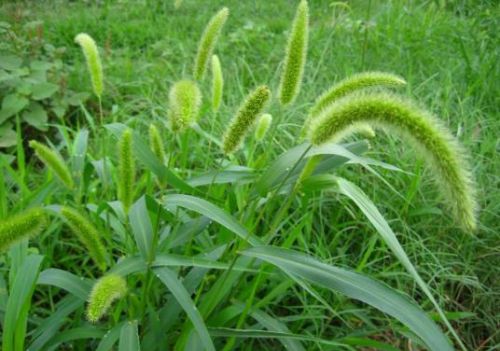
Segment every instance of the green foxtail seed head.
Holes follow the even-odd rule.
[[[427,162],[431,166],[432,172],[449,204],[453,215],[465,230],[474,231],[477,225],[476,214],[477,205],[475,198],[475,190],[470,168],[465,157],[465,152],[454,138],[438,119],[407,101],[388,93],[371,93],[367,94],[356,94],[347,96],[334,103],[313,121],[309,132],[309,136],[313,145],[319,145],[331,140],[337,141],[351,131],[360,123],[368,123],[372,126],[389,130],[402,135],[413,142],[422,153]]]
[[[196,83],[190,80],[182,80],[177,82],[171,87],[169,95],[170,115],[171,126],[173,131],[183,131],[198,119],[199,109],[201,102],[201,93]]]
[[[223,91],[223,78],[220,61],[217,55],[213,55],[211,64],[212,70],[212,107],[213,111],[218,111],[221,103]]]
[[[42,208],[33,208],[19,214],[12,216],[7,219],[0,222],[0,252],[4,252],[13,244],[26,238],[37,236],[44,230],[47,224],[46,216]]]
[[[255,131],[255,139],[258,141],[262,141],[265,136],[272,122],[272,117],[269,113],[265,113],[260,116],[260,117],[257,123],[257,125]]]
[[[226,155],[234,152],[241,144],[245,136],[254,123],[257,117],[262,111],[265,105],[272,95],[269,89],[265,84],[256,88],[246,99],[239,109],[235,116],[232,120],[224,135],[223,142],[223,150]]]
[[[100,99],[102,95],[103,91],[103,73],[101,61],[99,53],[94,39],[85,33],[79,33],[75,38],[75,42],[78,43],[81,47],[85,57],[93,88],[95,95]]]
[[[208,61],[211,56],[221,30],[226,21],[229,14],[228,8],[224,7],[217,14],[213,16],[209,22],[206,27],[199,43],[197,54],[195,61],[194,68],[194,77],[197,81],[203,79]]]
[[[177,9],[179,9],[182,4],[183,0],[175,0],[174,4],[174,8]]]
[[[373,71],[371,72],[365,72],[353,75],[335,84],[329,89],[318,97],[309,112],[302,129],[302,136],[304,137],[307,133],[308,128],[312,120],[320,114],[325,109],[339,98],[360,90],[375,87],[394,88],[406,85],[406,81],[401,77],[390,73]]]
[[[158,129],[154,124],[150,124],[149,129],[149,139],[150,147],[153,152],[158,159],[162,164],[165,162],[166,158],[165,151],[162,139],[160,133]]]
[[[117,176],[118,186],[118,199],[121,201],[125,211],[127,213],[133,202],[135,175],[135,163],[133,155],[133,135],[131,130],[128,129],[123,132],[118,144],[118,172]]]
[[[33,140],[29,142],[30,147],[34,150],[37,156],[69,189],[73,188],[74,184],[73,179],[69,170],[67,166],[62,158],[57,152],[46,146],[36,141]]]
[[[304,67],[306,60],[306,55],[308,39],[308,21],[309,13],[307,1],[302,0],[298,6],[291,31],[289,36],[284,65],[281,77],[279,92],[280,102],[283,106],[292,102],[299,93],[303,75]]]
[[[86,217],[76,210],[68,207],[62,207],[60,212],[71,230],[85,247],[87,250],[89,255],[96,263],[103,272],[107,266],[107,252],[102,242],[98,231],[96,228]]]
[[[124,278],[116,274],[109,274],[97,280],[92,289],[90,294],[86,312],[87,318],[91,323],[96,323],[105,315],[115,300],[125,297],[127,290],[127,285]]]

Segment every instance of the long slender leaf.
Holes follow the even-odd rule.
[[[418,335],[431,350],[440,351],[453,350],[449,341],[439,328],[416,304],[400,293],[386,285],[361,274],[325,264],[305,254],[290,250],[273,247],[259,247],[248,249],[242,253],[247,256],[259,258],[276,266],[292,277],[300,277],[310,282],[329,289],[340,292],[350,297],[364,302],[397,319]]]
[[[152,256],[151,255],[153,236],[153,228],[149,214],[146,204],[145,196],[143,196],[133,204],[129,212],[129,219],[132,231],[138,248],[141,255],[145,260],[149,260]]]
[[[37,284],[44,285],[49,285],[57,287],[67,291],[82,300],[87,300],[89,294],[92,286],[92,282],[86,279],[81,278],[71,273],[58,269],[47,269],[41,272],[37,282]]]
[[[111,350],[120,337],[122,326],[128,322],[124,322],[116,325],[105,334],[102,338],[96,350],[97,351],[107,351]]]
[[[129,321],[122,326],[120,334],[120,339],[118,349],[118,351],[140,351],[140,344],[138,332],[138,326],[137,321]]]

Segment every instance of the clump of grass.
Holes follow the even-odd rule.
[[[107,264],[107,252],[101,240],[98,230],[86,217],[76,210],[66,206],[61,208],[61,214],[72,231],[88,251],[89,256],[93,259],[102,271],[106,270]]]
[[[258,142],[259,141],[263,140],[269,129],[272,123],[272,115],[268,114],[269,113],[265,113],[260,116],[260,117],[257,123],[257,125],[255,131],[255,138]]]
[[[223,150],[226,155],[235,152],[241,144],[249,130],[255,122],[257,116],[261,113],[271,96],[271,93],[269,89],[266,85],[258,86],[252,93],[250,93],[239,109],[226,131],[223,138]]]
[[[357,128],[360,123],[365,123],[397,133],[412,141],[424,156],[427,163],[431,165],[434,177],[437,179],[455,218],[465,231],[473,231],[477,228],[475,191],[471,172],[463,150],[455,139],[436,117],[417,107],[412,103],[388,93],[373,93],[352,95],[339,100],[312,122],[309,134],[312,144],[319,145],[329,141],[338,141]]]
[[[135,174],[135,161],[133,155],[133,135],[131,130],[128,129],[123,132],[118,144],[118,172],[117,176],[118,186],[118,199],[121,201],[126,214],[133,203]]]
[[[175,83],[170,90],[169,97],[170,122],[173,131],[183,131],[197,120],[199,113],[199,109],[201,102],[201,93],[196,83],[190,80],[182,80]]]
[[[88,302],[86,313],[88,321],[95,323],[99,321],[107,312],[115,300],[125,297],[127,290],[127,285],[124,278],[115,274],[109,274],[96,281],[92,289]]]
[[[208,61],[212,54],[214,48],[223,26],[225,23],[229,14],[228,8],[224,7],[215,15],[210,20],[206,27],[199,43],[194,66],[194,77],[196,80],[200,80],[204,77]]]
[[[309,12],[308,5],[306,0],[302,0],[298,6],[289,38],[286,51],[284,67],[282,72],[279,90],[280,101],[282,105],[286,105],[292,103],[300,91],[306,57],[308,38],[308,30]]]
[[[149,140],[150,148],[161,163],[164,163],[166,159],[165,150],[162,138],[158,129],[154,124],[150,124],[149,129]]]
[[[217,55],[213,55],[211,63],[212,73],[212,107],[213,111],[218,111],[222,100],[223,88],[223,84],[224,84],[222,71],[220,61]]]
[[[74,185],[74,182],[70,172],[66,164],[62,158],[57,152],[46,146],[36,141],[33,140],[28,143],[32,149],[34,149],[35,153],[40,160],[58,177],[67,188],[72,189]]]
[[[37,236],[46,228],[47,222],[46,215],[43,209],[39,208],[34,208],[25,211],[25,212],[15,215],[5,220],[0,222],[0,252],[6,251],[11,245],[24,239]]]
[[[89,35],[85,33],[79,33],[75,38],[75,42],[80,45],[84,54],[86,61],[92,84],[93,90],[96,96],[101,99],[104,87],[103,78],[103,71],[100,56],[95,42],[93,38]]]

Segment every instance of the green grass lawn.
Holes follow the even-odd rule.
[[[301,91],[294,104],[287,108],[273,102],[267,111],[275,118],[264,143],[248,140],[246,148],[226,160],[211,140],[191,130],[180,136],[162,129],[170,169],[185,180],[231,165],[250,166],[260,175],[275,158],[298,143],[301,126],[316,97],[334,83],[354,73],[374,70],[396,73],[408,82],[400,93],[413,99],[439,117],[467,150],[477,184],[480,226],[475,234],[464,232],[455,224],[422,157],[402,138],[378,132],[365,156],[394,165],[404,172],[375,167],[376,173],[351,163],[334,172],[358,185],[376,205],[397,236],[409,258],[432,291],[468,350],[496,350],[499,344],[500,266],[500,122],[499,45],[500,7],[493,1],[350,1],[310,0],[309,46]],[[191,75],[197,44],[207,22],[224,5],[231,11],[215,50],[221,62],[224,79],[223,103],[217,114],[210,110],[210,78],[199,84],[204,97],[199,124],[203,131],[220,139],[240,103],[253,88],[264,83],[277,92],[290,25],[298,2],[289,0],[238,0],[216,1],[184,0],[176,10],[172,1],[31,1],[0,4],[0,19],[18,29],[32,21],[42,21],[45,42],[66,49],[61,59],[70,67],[64,84],[75,92],[92,92],[81,48],[73,42],[77,33],[88,32],[99,45],[104,68],[103,123],[125,123],[146,139],[150,122],[162,126],[168,121],[168,92],[173,83]],[[228,270],[204,270],[191,295],[210,326],[240,329],[273,330],[254,315],[260,310],[288,327],[288,332],[310,338],[300,341],[307,350],[376,349],[381,345],[356,343],[364,338],[407,351],[425,348],[408,328],[373,308],[326,289],[316,289],[326,305],[283,276],[268,265],[260,275],[252,273],[236,278],[226,300],[211,311],[203,304],[232,280],[223,276]],[[297,198],[276,225],[279,233],[272,243],[310,254],[325,263],[352,269],[382,281],[411,297],[439,323],[439,316],[428,299],[353,201],[337,193],[324,192]],[[132,224],[121,218],[109,220],[115,197],[114,179],[90,175],[107,154],[112,175],[117,171],[116,142],[106,130],[89,126],[89,117],[99,126],[99,102],[93,95],[81,106],[73,106],[62,119],[53,119],[46,135],[30,129],[19,138],[49,141],[63,153],[83,126],[91,129],[84,175],[88,180],[75,195],[55,188],[53,176],[47,175],[28,147],[20,154],[19,146],[0,150],[17,158],[1,172],[1,218],[35,204],[88,206],[101,232],[113,243],[117,234],[130,233]],[[106,321],[93,329],[84,323],[84,307],[78,307],[56,328],[66,331],[79,327],[81,339],[68,333],[63,335],[76,350],[95,349],[104,332],[118,325],[121,316],[154,326],[153,319],[169,320],[167,325],[139,329],[144,350],[190,347],[189,341],[178,343],[177,339],[189,339],[190,321],[149,272],[127,280],[132,291]],[[191,257],[210,252],[213,259],[229,265],[244,247],[229,230],[205,223],[179,208],[161,216],[148,207],[154,222],[166,221],[159,235],[181,232],[186,236],[166,241],[172,253]],[[264,209],[254,201],[250,183],[235,186],[217,185],[201,187],[201,196],[223,208],[258,237],[272,224],[286,197],[271,199]],[[44,268],[59,268],[95,280],[102,275],[59,219],[55,219],[29,249],[45,255]],[[36,339],[42,320],[55,312],[65,294],[56,288],[37,287],[32,299],[26,345]],[[143,170],[134,185],[135,200],[146,194],[159,201],[178,191],[160,186],[153,173]],[[234,350],[285,349],[279,337],[236,337]],[[23,247],[0,256],[3,287],[12,281]],[[114,260],[134,252],[133,238],[125,237],[123,246],[109,244]],[[253,298],[252,316],[239,323],[240,307]],[[176,271],[180,277],[192,277],[202,269],[185,265]],[[230,335],[215,337],[217,348],[231,347]],[[219,243],[229,245],[218,257],[214,252]],[[4,315],[7,294],[1,293],[0,310]],[[338,341],[345,346],[328,345],[316,339]],[[23,163],[18,157],[26,152],[26,169],[21,173]],[[168,340],[155,339],[164,330]],[[140,301],[147,293],[148,303]]]

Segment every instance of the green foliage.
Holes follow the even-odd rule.
[[[96,281],[96,282],[92,288],[89,298],[86,312],[87,318],[90,322],[95,323],[99,321],[107,312],[113,303],[115,301],[124,297],[127,291],[127,285],[124,278],[115,274],[108,274]]]
[[[263,110],[266,104],[271,97],[271,93],[268,87],[264,85],[258,87],[252,92],[248,96],[239,109],[226,130],[223,140],[223,145],[222,147],[225,154],[232,154],[240,146],[249,130],[255,122],[258,116]]]
[[[70,172],[68,167],[62,158],[57,152],[46,146],[36,141],[32,140],[29,144],[39,158],[69,189],[73,188],[74,184],[73,179]]]
[[[171,87],[169,95],[169,114],[171,125],[173,131],[183,131],[195,122],[198,118],[201,101],[201,93],[196,83],[190,80],[182,80],[177,82]]]
[[[134,200],[134,194],[135,172],[135,162],[133,154],[133,137],[131,129],[127,129],[122,135],[118,144],[118,172],[117,176],[118,190],[118,198],[122,203],[125,211],[127,213]]]
[[[260,116],[260,117],[257,123],[257,125],[255,131],[255,138],[258,142],[259,141],[263,140],[272,123],[272,117],[269,113],[265,113]]]
[[[6,148],[16,145],[17,141],[15,128],[17,116],[23,131],[32,129],[47,132],[50,123],[62,118],[76,106],[85,101],[89,95],[85,93],[77,93],[69,88],[66,84],[71,68],[63,59],[65,51],[64,47],[55,47],[46,41],[43,35],[43,25],[40,21],[28,22],[25,26],[11,25],[3,21],[0,27],[0,95],[1,99],[0,112],[0,148]]]
[[[46,228],[47,224],[46,216],[43,209],[39,208],[33,208],[12,216],[7,219],[0,221],[0,252],[6,251],[11,245],[24,239],[37,236]]]
[[[207,25],[203,33],[199,43],[193,71],[194,78],[197,80],[202,80],[205,74],[209,58],[211,57],[218,38],[229,14],[228,8],[224,7],[218,13],[213,16]]]
[[[101,61],[99,53],[94,39],[85,33],[79,33],[75,38],[75,42],[80,45],[84,54],[86,61],[89,73],[91,80],[94,93],[99,99],[101,99],[104,87],[103,78],[103,73]]]
[[[433,169],[432,175],[437,179],[457,222],[467,231],[475,231],[477,226],[475,191],[469,165],[466,160],[465,152],[449,132],[438,119],[409,102],[387,93],[371,93],[373,94],[352,95],[338,101],[312,122],[309,133],[309,137],[314,145],[319,145],[332,140],[338,141],[347,134],[356,129],[357,123],[367,123],[374,126],[384,128],[391,132],[395,132],[412,141],[422,153],[426,161]]]
[[[218,111],[222,100],[224,82],[223,81],[223,76],[221,66],[219,59],[217,55],[213,55],[212,58],[212,87],[212,107],[213,111]]]
[[[282,105],[286,105],[292,103],[298,94],[301,86],[306,56],[308,41],[309,10],[307,0],[302,0],[298,6],[292,28],[289,37],[286,51],[284,67],[281,76],[279,92],[280,101]]]
[[[98,230],[85,216],[76,210],[66,206],[61,208],[60,212],[69,227],[74,234],[86,248],[88,252],[88,254],[102,271],[106,270],[107,264],[107,251],[105,248]]]

